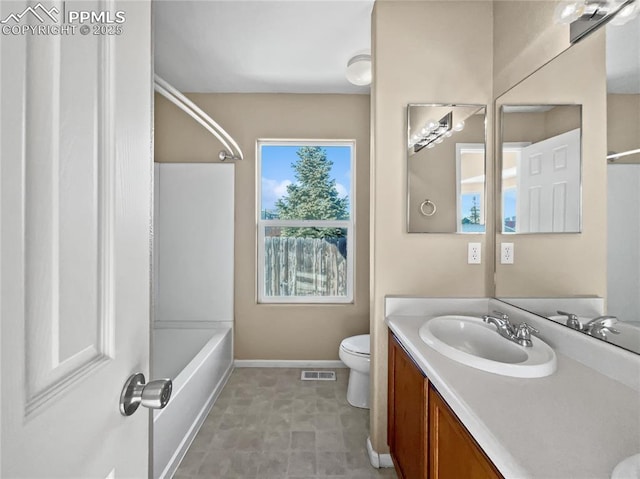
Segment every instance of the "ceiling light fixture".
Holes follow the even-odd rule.
[[[371,58],[371,54],[358,54],[351,58],[347,63],[346,76],[347,80],[351,83],[358,86],[365,86],[371,84],[372,79]]]

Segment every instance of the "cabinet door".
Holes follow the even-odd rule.
[[[481,449],[433,387],[429,387],[429,403],[430,479],[498,479],[502,477]]]
[[[427,445],[428,438],[427,419],[428,381],[400,345],[394,336],[390,334],[389,339],[388,424],[388,440],[392,457],[400,479],[426,479],[428,470],[427,465],[428,454]]]

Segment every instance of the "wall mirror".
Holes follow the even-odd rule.
[[[485,233],[486,194],[485,181],[485,105],[415,104],[409,104],[407,108],[408,116],[408,135],[407,164],[408,180],[407,227],[409,233]]]
[[[561,105],[540,104],[536,105],[502,105],[500,117],[501,125],[501,224],[503,233],[575,233],[581,231],[581,105]]]
[[[516,261],[514,265],[501,265],[499,255],[496,261],[496,296],[505,301],[570,327],[569,318],[558,311],[576,314],[583,328],[598,315],[615,316],[608,331],[592,337],[640,354],[640,211],[640,92],[640,16],[622,25],[608,24],[606,28],[606,48],[601,32],[571,47],[547,65],[531,75],[531,91],[546,95],[550,103],[578,99],[582,103],[583,157],[583,231],[581,235],[529,235],[507,236],[499,231],[496,236],[498,252],[502,241],[514,241]],[[572,60],[579,50],[588,47],[592,49],[592,55]],[[566,96],[559,95],[558,90],[572,92]],[[554,79],[561,79],[551,88]],[[592,62],[582,68],[585,60]]]

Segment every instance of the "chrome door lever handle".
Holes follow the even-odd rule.
[[[140,405],[153,409],[162,409],[167,405],[171,396],[172,388],[172,381],[169,379],[163,379],[152,381],[145,385],[145,376],[141,373],[136,373],[129,377],[124,386],[120,398],[120,413],[125,416],[130,416],[137,410]]]

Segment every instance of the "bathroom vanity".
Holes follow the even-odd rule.
[[[640,400],[640,360],[636,354],[573,334],[564,327],[494,299],[386,298],[386,322],[389,329],[388,440],[396,471],[403,479],[488,478],[560,478],[564,479],[609,478],[618,463],[640,451],[640,420],[637,413]],[[486,372],[450,359],[429,346],[420,336],[420,328],[434,317],[449,314],[483,316],[497,309],[509,314],[514,323],[526,322],[540,330],[536,335],[553,348],[557,356],[557,370],[546,377],[527,378],[512,377]],[[585,358],[572,352],[585,349],[585,344],[575,344],[588,339],[589,355]],[[615,363],[615,372],[606,368]]]
[[[393,461],[399,477],[420,479],[433,478],[462,477],[470,479],[479,478],[503,478],[500,474],[421,370],[413,361],[392,332],[389,339],[388,424],[388,440]]]

